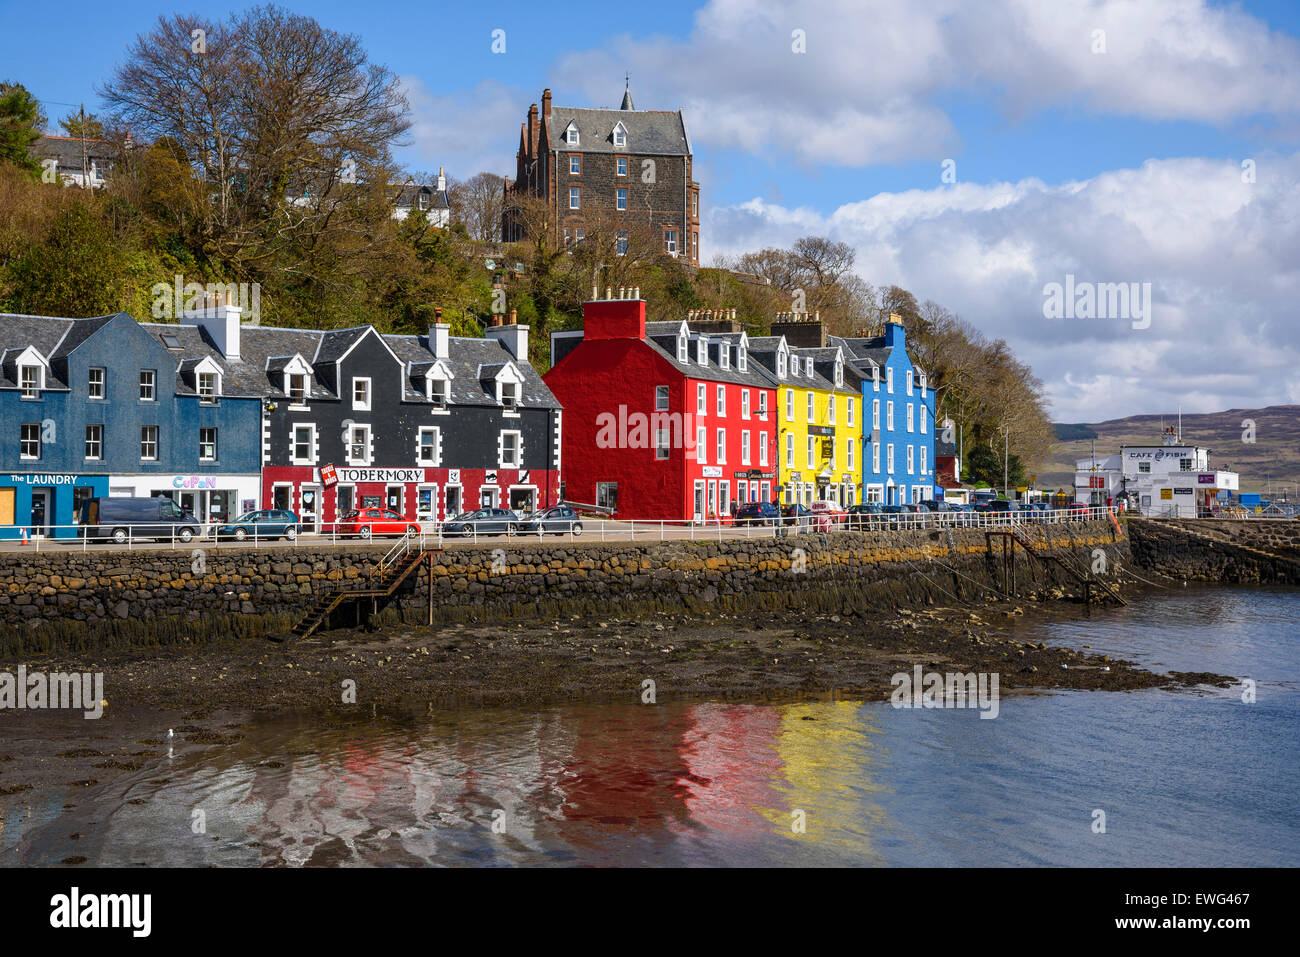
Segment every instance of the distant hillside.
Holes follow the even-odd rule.
[[[1212,466],[1239,472],[1243,491],[1266,491],[1270,479],[1275,493],[1289,484],[1291,499],[1300,498],[1300,405],[1285,405],[1254,409],[1234,409],[1210,414],[1183,414],[1182,431],[1184,442],[1210,447]],[[1068,488],[1072,485],[1075,460],[1090,455],[1094,440],[1098,456],[1114,454],[1124,445],[1159,444],[1162,425],[1176,425],[1178,417],[1176,413],[1140,415],[1092,424],[1055,424],[1058,441],[1051,447],[1049,468],[1039,474],[1037,486],[1044,489]],[[1247,419],[1254,423],[1254,442],[1245,441]]]

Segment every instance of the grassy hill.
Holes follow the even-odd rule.
[[[1253,409],[1234,409],[1210,414],[1183,414],[1182,433],[1185,443],[1210,447],[1212,467],[1238,471],[1243,491],[1266,491],[1270,479],[1274,493],[1289,485],[1292,499],[1300,498],[1300,405],[1287,405]],[[1068,488],[1072,484],[1075,459],[1090,455],[1094,438],[1098,456],[1117,453],[1121,445],[1159,444],[1162,425],[1176,425],[1177,414],[1138,415],[1097,423],[1055,425],[1058,441],[1051,447],[1049,467],[1038,475],[1038,487],[1047,489]],[[1254,421],[1254,443],[1243,441],[1243,420]]]

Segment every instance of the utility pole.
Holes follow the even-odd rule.
[[[1005,425],[1001,428],[1004,433],[1004,498],[1009,500],[1009,481],[1008,477],[1009,471],[1009,429]]]

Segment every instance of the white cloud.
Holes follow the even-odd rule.
[[[895,283],[944,304],[991,337],[1004,337],[1047,383],[1057,420],[1085,421],[1182,406],[1189,412],[1293,402],[1300,393],[1300,324],[1295,321],[1300,282],[1300,155],[1260,158],[1256,183],[1244,184],[1237,163],[1203,159],[1151,160],[1140,168],[1107,172],[1085,181],[1051,186],[1035,180],[888,193],[842,206],[826,215],[804,208],[791,209],[757,200],[706,212],[709,253],[735,254],[816,233],[848,242],[857,250],[857,271],[876,285]],[[1137,329],[1122,319],[1044,319],[1044,284],[1064,281],[1068,273],[1078,281],[1151,283],[1155,306],[1150,329]]]
[[[484,80],[469,90],[438,96],[418,77],[406,75],[400,79],[412,109],[411,145],[404,159],[408,168],[434,172],[438,166],[446,166],[449,174],[464,180],[481,171],[489,171],[513,178],[515,173],[514,153],[518,143],[510,134],[526,114],[527,93],[491,80]]]
[[[758,155],[784,153],[810,164],[860,166],[872,163],[939,159],[956,153],[960,137],[938,101],[941,97],[990,97],[1012,115],[1060,105],[1145,118],[1231,124],[1259,116],[1295,117],[1300,107],[1300,43],[1233,6],[1212,8],[1200,0],[951,0],[712,0],[697,13],[692,31],[684,40],[613,38],[600,49],[571,54],[557,64],[557,88],[583,90],[594,104],[616,105],[624,69],[630,70],[639,104],[668,103],[685,108],[696,141],[712,147],[736,148]],[[807,53],[792,53],[792,31],[805,31]],[[1105,53],[1094,52],[1096,30],[1104,31]]]

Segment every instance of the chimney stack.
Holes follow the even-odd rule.
[[[441,309],[435,309],[435,315],[438,321],[428,327],[428,338],[429,348],[436,359],[445,359],[449,357],[449,339],[450,325],[441,321]]]

